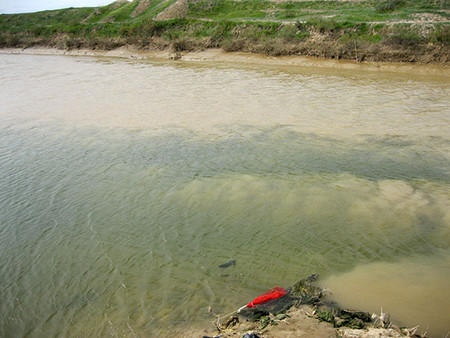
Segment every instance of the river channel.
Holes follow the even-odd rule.
[[[319,273],[322,283],[343,306],[374,312],[384,308],[399,325],[419,326],[436,338],[449,331],[450,287],[450,85],[449,77],[323,68],[154,60],[131,60],[110,58],[0,54],[0,304],[0,337],[39,336],[174,336],[186,328],[203,327],[212,320],[208,307],[221,314],[229,313],[275,285],[286,287],[312,273]],[[237,263],[224,269],[218,266],[233,260]]]

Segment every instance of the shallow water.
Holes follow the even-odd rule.
[[[164,336],[190,326],[202,327],[211,321],[208,306],[224,315],[272,286],[287,286],[313,272],[322,275],[322,284],[332,289],[336,298],[346,306],[379,312],[381,307],[402,325],[419,325],[438,337],[450,330],[448,323],[450,267],[450,94],[448,78],[322,69],[151,61],[130,61],[104,58],[16,55],[0,55],[0,295],[0,336],[100,335],[141,336]],[[220,270],[219,265],[236,259],[236,265]]]

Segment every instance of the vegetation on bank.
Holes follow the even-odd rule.
[[[305,55],[358,60],[438,62],[448,63],[450,52],[450,2],[446,0],[324,0],[299,1],[232,0],[136,0],[132,2],[118,1],[107,6],[94,8],[73,8],[24,14],[0,15],[0,47],[17,47],[48,46],[66,49],[88,48],[93,49],[112,49],[126,45],[131,45],[143,49],[171,49],[176,52],[213,48],[221,48],[227,51],[241,51],[280,55]]]

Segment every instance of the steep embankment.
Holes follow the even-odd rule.
[[[346,0],[332,1],[328,0],[296,1],[230,0],[138,0],[130,2],[123,0],[98,8],[74,8],[26,14],[0,15],[0,48],[43,46],[65,49],[112,49],[126,45],[145,50],[171,50],[176,53],[211,48],[221,48],[226,51],[241,51],[274,55],[296,55],[317,56],[339,59],[427,63],[434,62],[448,64],[450,60],[450,3],[445,0]]]

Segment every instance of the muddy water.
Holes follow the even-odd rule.
[[[100,335],[139,336],[161,336],[210,322],[209,305],[218,313],[228,313],[272,286],[288,286],[312,272],[321,274],[323,282],[345,306],[378,312],[381,307],[402,325],[418,325],[438,337],[450,330],[448,323],[450,267],[450,95],[448,78],[323,69],[149,61],[54,56],[0,55],[0,295],[0,336]],[[222,270],[217,266],[235,259],[237,264]]]

